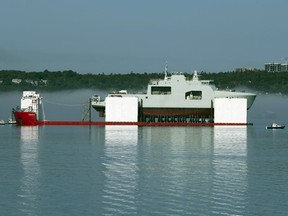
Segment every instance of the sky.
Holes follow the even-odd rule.
[[[264,69],[264,64],[272,62],[284,63],[283,58],[288,56],[288,30],[287,25],[288,15],[287,11],[288,5],[288,0],[170,0],[18,0],[1,0],[0,5],[0,70],[45,71],[43,70],[55,71],[72,70],[79,73],[123,73],[162,72],[167,61],[169,71],[180,71],[189,73],[195,70],[210,72],[230,71],[240,67],[248,67]]]

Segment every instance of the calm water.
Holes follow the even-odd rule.
[[[288,129],[274,131],[265,129],[265,125],[275,120],[279,123],[288,125],[284,110],[287,110],[287,98],[278,96],[259,96],[249,114],[249,121],[255,126],[241,127],[156,127],[109,126],[103,127],[68,126],[19,127],[8,125],[0,127],[0,215],[70,215],[217,215],[288,215]]]

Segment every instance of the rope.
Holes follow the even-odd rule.
[[[53,102],[41,99],[43,100],[41,101],[51,104],[61,106],[82,106],[86,103],[80,104],[66,104],[55,102]]]

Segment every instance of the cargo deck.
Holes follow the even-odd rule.
[[[215,126],[243,126],[252,125],[252,123],[208,123],[199,122],[201,123],[193,122],[100,122],[94,121],[90,122],[84,121],[38,121],[36,125],[43,126],[47,125],[56,126],[107,126],[111,125],[126,126],[134,126],[132,125],[144,127],[148,126],[182,126],[180,127],[187,126],[193,127],[202,126],[212,127]]]

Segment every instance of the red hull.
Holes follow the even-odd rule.
[[[22,111],[18,112],[16,112],[18,111],[14,112],[14,115],[16,122],[17,125],[29,126],[38,125],[37,119],[36,117],[36,113],[34,112],[20,112]]]
[[[192,127],[203,126],[209,127],[218,126],[244,126],[251,125],[250,123],[246,124],[247,123],[212,123],[206,122],[202,123],[198,122],[98,122],[78,121],[39,121],[38,120],[37,125],[42,126],[71,126],[110,126],[108,125],[117,126],[143,126],[141,127],[148,126],[177,126],[182,126],[180,127],[188,126]]]
[[[72,125],[77,126],[83,125],[81,126],[93,126],[91,125],[97,126],[118,125],[125,125],[146,126],[207,126],[211,127],[219,125],[234,126],[243,126],[248,125],[250,124],[238,123],[215,123],[203,122],[205,123],[197,122],[100,122],[78,121],[37,121],[36,114],[35,112],[14,112],[14,115],[17,125],[28,126],[42,126],[46,125],[63,126],[69,126],[67,125],[74,126]]]
[[[143,127],[147,126],[149,127],[158,126],[162,127],[163,126],[174,126],[172,127],[179,126],[183,127],[186,126],[194,127],[201,126],[211,127],[216,126],[245,126],[250,125],[252,124],[238,123],[215,123],[203,122],[205,123],[197,122],[99,122],[77,121],[35,121],[32,119],[28,120],[26,117],[26,121],[22,121],[22,125],[17,122],[18,125],[27,126],[58,126],[107,126],[111,125],[116,126],[139,126]]]

